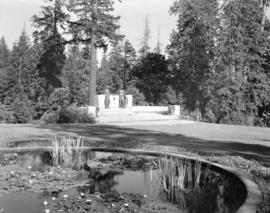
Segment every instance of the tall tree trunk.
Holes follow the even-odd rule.
[[[124,75],[123,84],[123,88],[121,89],[126,90],[126,77],[127,63],[127,45],[125,41],[124,48]]]
[[[262,11],[263,9],[262,13],[261,26],[261,30],[264,31],[265,24],[266,18],[266,13],[268,5],[268,1],[270,0],[262,0],[261,5],[262,3],[261,7],[262,5]]]
[[[97,56],[97,49],[96,45],[97,35],[96,36],[97,30],[97,0],[93,0],[93,6],[92,19],[93,23],[91,35],[91,44],[90,63],[90,72],[89,87],[89,91],[88,95],[89,106],[95,106],[96,88],[97,70],[96,58]]]

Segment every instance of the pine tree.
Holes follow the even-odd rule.
[[[218,0],[177,0],[171,8],[171,13],[177,15],[178,17],[177,29],[171,34],[171,43],[167,49],[169,56],[170,66],[173,71],[174,80],[174,84],[177,91],[182,93],[184,98],[186,107],[190,110],[195,110],[196,107],[200,107],[203,112],[205,103],[204,88],[209,75],[213,70],[212,66],[215,52],[215,37],[216,39],[219,25],[218,16]]]
[[[136,86],[144,95],[147,102],[157,105],[161,104],[162,96],[166,92],[169,82],[169,78],[170,73],[168,69],[168,62],[164,55],[159,54],[155,53],[148,53],[146,57],[142,57],[140,61],[136,64],[132,71],[131,75],[136,79]]]
[[[151,49],[149,44],[150,38],[150,32],[151,34],[149,24],[149,18],[147,17],[145,17],[145,21],[144,32],[142,40],[141,47],[139,51],[139,54],[140,52],[141,56],[146,57],[147,54],[150,50]]]
[[[216,116],[217,122],[224,123],[243,124],[254,125],[252,124],[263,125],[269,125],[269,116],[267,113],[269,106],[269,97],[270,83],[268,62],[269,56],[269,30],[261,30],[261,23],[260,2],[253,0],[235,0],[228,3],[224,6],[222,20],[222,30],[217,42],[218,48],[215,65],[215,73],[213,73],[212,79],[218,79],[212,82],[214,86],[212,91],[212,110]]]
[[[95,0],[70,0],[69,7],[69,11],[76,15],[75,20],[70,21],[70,31],[73,35],[73,40],[84,43],[86,46],[90,45],[90,51],[91,49],[89,64],[90,68],[89,91],[89,105],[95,106],[96,85],[97,77],[97,65],[96,52],[99,47],[106,48],[106,39],[113,40],[118,36],[115,32],[119,27],[116,23],[120,18],[112,15],[114,1],[110,0],[105,0],[101,1]]]
[[[12,113],[14,118],[14,122],[23,123],[28,122],[34,116],[34,112],[32,108],[32,104],[33,104],[29,98],[32,87],[32,83],[34,82],[34,77],[35,67],[32,60],[31,50],[31,46],[29,38],[26,33],[24,28],[21,34],[18,41],[14,45],[10,57],[10,65],[5,76],[4,93],[4,104],[8,106],[9,109]]]
[[[124,68],[123,85],[123,89],[126,90],[129,83],[132,79],[131,72],[135,65],[137,61],[136,51],[135,50],[131,43],[127,40],[125,40],[124,45]]]
[[[101,64],[99,70],[98,69],[97,80],[97,92],[101,94],[103,94],[105,90],[108,87],[112,89],[110,90],[114,92],[113,79],[113,73],[110,68],[109,66],[109,62],[108,57],[106,53],[107,52],[104,52],[101,60]]]
[[[7,82],[8,82],[6,90],[7,94],[6,93],[7,98],[11,98],[16,93],[20,92],[24,93],[25,91],[28,87],[27,81],[29,76],[28,75],[32,68],[33,68],[31,63],[29,63],[28,59],[30,51],[30,40],[25,31],[25,29],[24,28],[19,38],[18,42],[14,43],[10,58],[10,69],[9,69],[7,78],[8,78]]]
[[[82,106],[87,104],[87,88],[89,76],[88,77],[89,73],[87,73],[87,66],[88,56],[84,56],[88,54],[85,54],[84,50],[80,50],[78,44],[74,44],[69,48],[68,55],[62,77],[63,81],[63,86],[69,88],[70,93],[71,97],[71,103],[74,103],[78,105],[78,106]]]
[[[111,73],[111,84],[112,84],[110,88],[111,89],[113,93],[117,93],[122,87],[123,83],[123,78],[122,74],[124,70],[124,47],[122,42],[121,42],[118,41],[113,43],[112,48],[108,55],[108,65],[110,69]]]
[[[126,40],[122,42],[118,42],[114,44],[112,49],[109,54],[109,58],[108,63],[109,67],[112,72],[112,86],[113,92],[116,92],[121,89],[126,90],[130,81],[132,77],[130,73],[132,69],[136,63],[136,58],[137,58],[135,49],[134,48],[131,43],[127,40]]]
[[[156,53],[161,54],[161,50],[160,35],[160,27],[158,24],[158,28],[157,35],[158,35],[157,44],[154,50]]]
[[[39,76],[44,79],[42,84],[48,96],[54,89],[62,86],[59,76],[62,72],[66,57],[64,52],[65,50],[65,42],[59,31],[64,29],[64,25],[69,16],[64,12],[63,13],[63,8],[65,5],[63,0],[49,0],[49,6],[42,6],[41,16],[36,16],[38,15],[33,16],[33,20],[34,26],[41,30],[34,32],[35,39],[41,42],[43,46],[43,53],[38,64],[37,68],[39,71]]]
[[[0,41],[0,103],[3,102],[3,101],[5,97],[6,89],[8,82],[7,83],[8,77],[8,72],[10,64],[10,52],[6,44],[4,37],[2,37]]]
[[[0,40],[0,68],[6,67],[9,66],[10,51],[9,50],[6,44],[4,37],[3,36]]]

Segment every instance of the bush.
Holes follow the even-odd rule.
[[[48,124],[54,124],[58,123],[60,116],[60,115],[59,111],[48,111],[46,112],[42,115],[41,120]]]
[[[14,119],[15,120],[12,114],[5,105],[0,104],[0,123],[14,123]]]
[[[92,116],[88,114],[87,108],[77,108],[73,106],[70,107],[66,109],[60,111],[60,116],[58,122],[59,123],[94,123],[95,121],[94,115],[92,115]]]
[[[249,125],[248,119],[246,114],[239,112],[232,112],[229,114],[227,114],[219,120],[219,123],[225,124],[236,125]]]
[[[49,124],[53,124],[60,123],[60,124],[67,123],[93,123],[95,122],[94,115],[93,116],[89,115],[87,109],[85,108],[77,108],[73,106],[57,111],[49,111],[43,114],[43,115],[41,118],[45,123]]]
[[[35,117],[33,118],[36,119],[41,119],[42,115],[50,109],[50,107],[48,101],[41,98],[36,102],[34,109],[36,113]]]
[[[217,121],[216,117],[213,111],[209,108],[207,109],[206,110],[206,111],[203,116],[203,121],[212,123],[216,123]]]
[[[49,97],[49,106],[51,111],[59,111],[66,108],[70,105],[70,92],[68,88],[58,88],[54,90]]]

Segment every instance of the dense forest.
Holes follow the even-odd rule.
[[[119,33],[119,17],[113,16],[114,6],[114,0],[50,0],[42,6],[38,15],[34,15],[31,20],[36,29],[33,35],[28,35],[24,29],[11,49],[8,48],[3,36],[0,40],[0,121],[10,123],[23,123],[41,119],[51,122],[56,122],[60,119],[69,115],[77,116],[76,108],[79,106],[94,105],[94,96],[98,93],[103,93],[107,86],[112,93],[118,93],[121,88],[134,95],[134,105],[159,105],[180,104],[188,112],[200,112],[202,120],[206,122],[247,125],[270,126],[270,23],[266,15],[266,9],[269,5],[269,0],[226,0],[221,3],[217,0],[175,0],[170,10],[171,14],[178,17],[177,27],[171,32],[170,43],[166,48],[165,55],[161,53],[159,40],[156,47],[152,49],[149,45],[150,34],[149,25],[147,18],[140,48],[138,52],[125,36]],[[101,62],[97,63],[97,51],[103,51]]]

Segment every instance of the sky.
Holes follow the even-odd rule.
[[[169,44],[169,40],[170,34],[175,27],[176,29],[176,16],[169,16],[169,9],[173,2],[173,0],[122,0],[122,3],[115,2],[115,15],[121,16],[120,23],[121,26],[120,33],[126,35],[126,37],[134,46],[137,50],[139,48],[143,35],[144,30],[145,18],[147,15],[149,18],[149,24],[151,33],[150,36],[150,45],[153,49],[156,46],[158,38],[158,24],[160,27],[160,42],[163,49]],[[18,38],[23,29],[24,23],[28,35],[31,36],[34,29],[30,20],[33,15],[39,13],[40,7],[44,2],[41,0],[0,0],[0,37],[4,36],[9,48],[11,48],[13,44]]]

